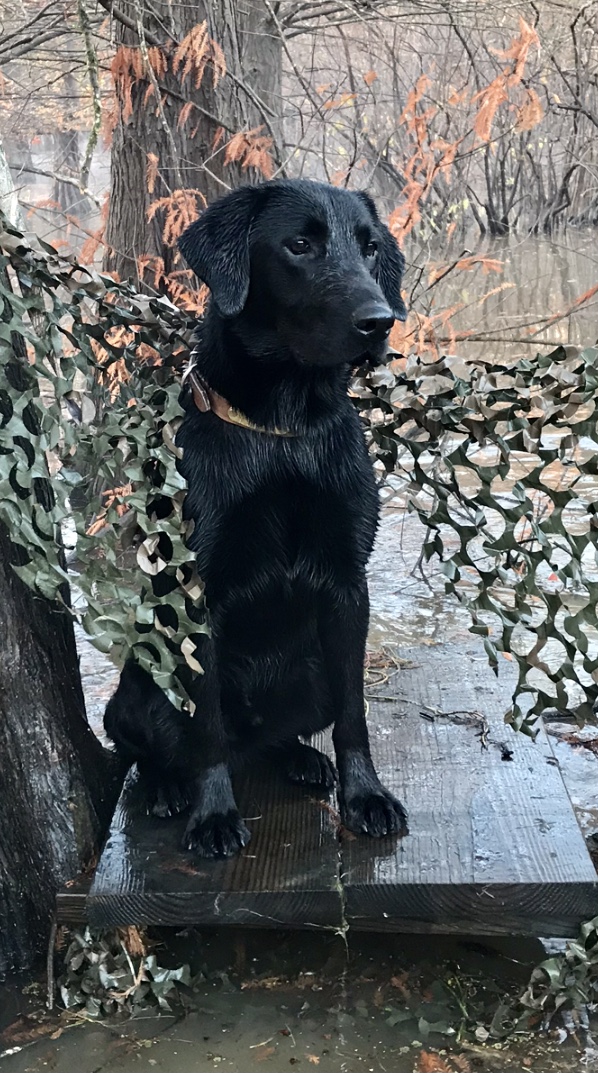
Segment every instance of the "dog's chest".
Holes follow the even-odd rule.
[[[209,589],[220,593],[268,587],[288,593],[341,584],[352,584],[365,566],[373,544],[379,505],[373,475],[362,441],[349,436],[332,441],[323,438],[293,444],[269,441],[253,434],[251,442],[239,441],[242,450],[199,455],[189,467],[188,510],[195,522],[191,545],[198,555],[198,565]]]

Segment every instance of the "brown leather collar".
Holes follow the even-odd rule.
[[[290,431],[276,428],[268,428],[254,424],[241,412],[230,405],[226,399],[208,386],[192,366],[185,375],[184,379],[189,381],[194,402],[198,410],[203,413],[212,412],[223,421],[263,434],[287,437],[292,437],[296,434]]]

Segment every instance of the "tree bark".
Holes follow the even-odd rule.
[[[0,974],[27,966],[46,945],[58,888],[90,862],[108,822],[118,788],[110,755],[104,750],[87,724],[71,617],[63,608],[36,595],[20,581],[10,564],[17,559],[6,528],[0,525],[0,757]]]
[[[175,250],[163,243],[163,217],[160,211],[150,222],[147,215],[152,202],[182,188],[199,190],[208,202],[244,181],[254,181],[261,176],[236,164],[225,165],[223,147],[233,134],[262,126],[261,134],[274,138],[274,159],[278,159],[281,131],[282,44],[276,25],[270,21],[267,6],[259,2],[237,5],[234,0],[212,0],[208,3],[173,5],[166,0],[157,0],[146,10],[142,0],[124,0],[117,8],[127,21],[127,26],[114,13],[117,45],[138,49],[141,41],[136,28],[141,13],[146,48],[154,48],[156,40],[167,59],[167,71],[157,79],[161,88],[162,115],[148,76],[137,79],[132,87],[130,116],[124,119],[122,94],[112,148],[110,206],[106,235],[108,247],[104,268],[140,285],[144,279],[137,260],[141,256],[163,258],[166,274],[173,269]],[[206,20],[209,35],[223,48],[228,72],[214,89],[211,68],[208,64],[199,88],[172,71],[172,49],[198,24]],[[159,158],[153,193],[148,189],[148,153]],[[187,119],[180,116],[187,100],[194,102]],[[153,279],[153,272],[147,271],[146,279]]]

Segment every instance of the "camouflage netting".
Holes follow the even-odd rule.
[[[186,359],[193,322],[164,299],[151,299],[58,255],[50,246],[23,235],[0,219],[0,519],[7,527],[14,545],[19,577],[47,598],[60,598],[66,574],[61,544],[62,526],[69,521],[76,526],[80,574],[76,580],[87,605],[75,612],[94,645],[121,663],[131,650],[178,706],[188,698],[180,678],[201,668],[194,656],[194,637],[206,630],[201,583],[196,573],[194,556],[186,551],[181,509],[186,487],[176,468],[174,437],[182,412],[179,406],[180,387],[175,371]],[[84,485],[101,489],[94,510]],[[77,511],[71,501],[83,501]]]
[[[598,473],[596,394],[598,386],[598,349],[565,347],[531,360],[521,360],[508,367],[487,362],[467,363],[451,356],[427,363],[415,357],[407,361],[402,372],[392,373],[392,364],[357,380],[355,391],[370,429],[373,449],[387,470],[402,472],[408,481],[407,502],[427,527],[424,557],[440,556],[448,590],[466,603],[473,617],[471,632],[482,635],[489,660],[496,670],[499,651],[517,660],[520,675],[507,719],[517,728],[532,733],[538,716],[548,708],[574,711],[580,722],[593,720],[598,691],[598,638],[596,608],[598,593],[598,558],[596,552]]]
[[[0,221],[0,515],[18,548],[20,577],[47,597],[58,597],[66,577],[59,536],[65,521],[74,521],[78,535],[79,585],[88,604],[78,614],[93,643],[120,663],[131,650],[179,706],[188,702],[185,683],[198,666],[193,638],[206,629],[200,579],[185,547],[181,505],[186,490],[175,464],[174,436],[179,419],[179,374],[188,353],[193,321],[166,300],[147,297],[75,263]],[[537,716],[549,706],[575,711],[581,721],[592,718],[598,689],[597,566],[595,539],[598,466],[595,397],[598,384],[598,350],[568,348],[508,367],[456,359],[394,361],[355,380],[354,398],[368,426],[379,467],[403,476],[406,499],[427,527],[424,555],[441,557],[448,589],[466,602],[494,667],[501,651],[518,662],[519,678],[509,718],[516,727],[532,732]],[[90,485],[101,498],[90,507]]]

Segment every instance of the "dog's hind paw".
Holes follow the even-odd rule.
[[[329,790],[333,788],[337,781],[336,771],[330,759],[323,753],[311,746],[298,742],[287,758],[287,775],[292,782],[309,786],[325,788]]]
[[[407,815],[402,805],[392,794],[381,787],[379,791],[369,792],[354,796],[345,803],[341,810],[341,819],[346,828],[356,833],[363,833],[373,837],[383,837],[389,835],[398,835],[403,836],[408,834]]]
[[[176,780],[165,780],[157,782],[151,780],[146,782],[146,810],[148,815],[152,815],[162,818],[169,818],[185,811],[189,806],[191,798],[191,788],[187,789],[183,784]]]
[[[204,819],[192,816],[183,835],[182,845],[184,849],[194,851],[200,856],[210,858],[222,858],[234,856],[248,843],[251,836],[240,815],[236,810],[231,810],[225,814],[215,812]]]

